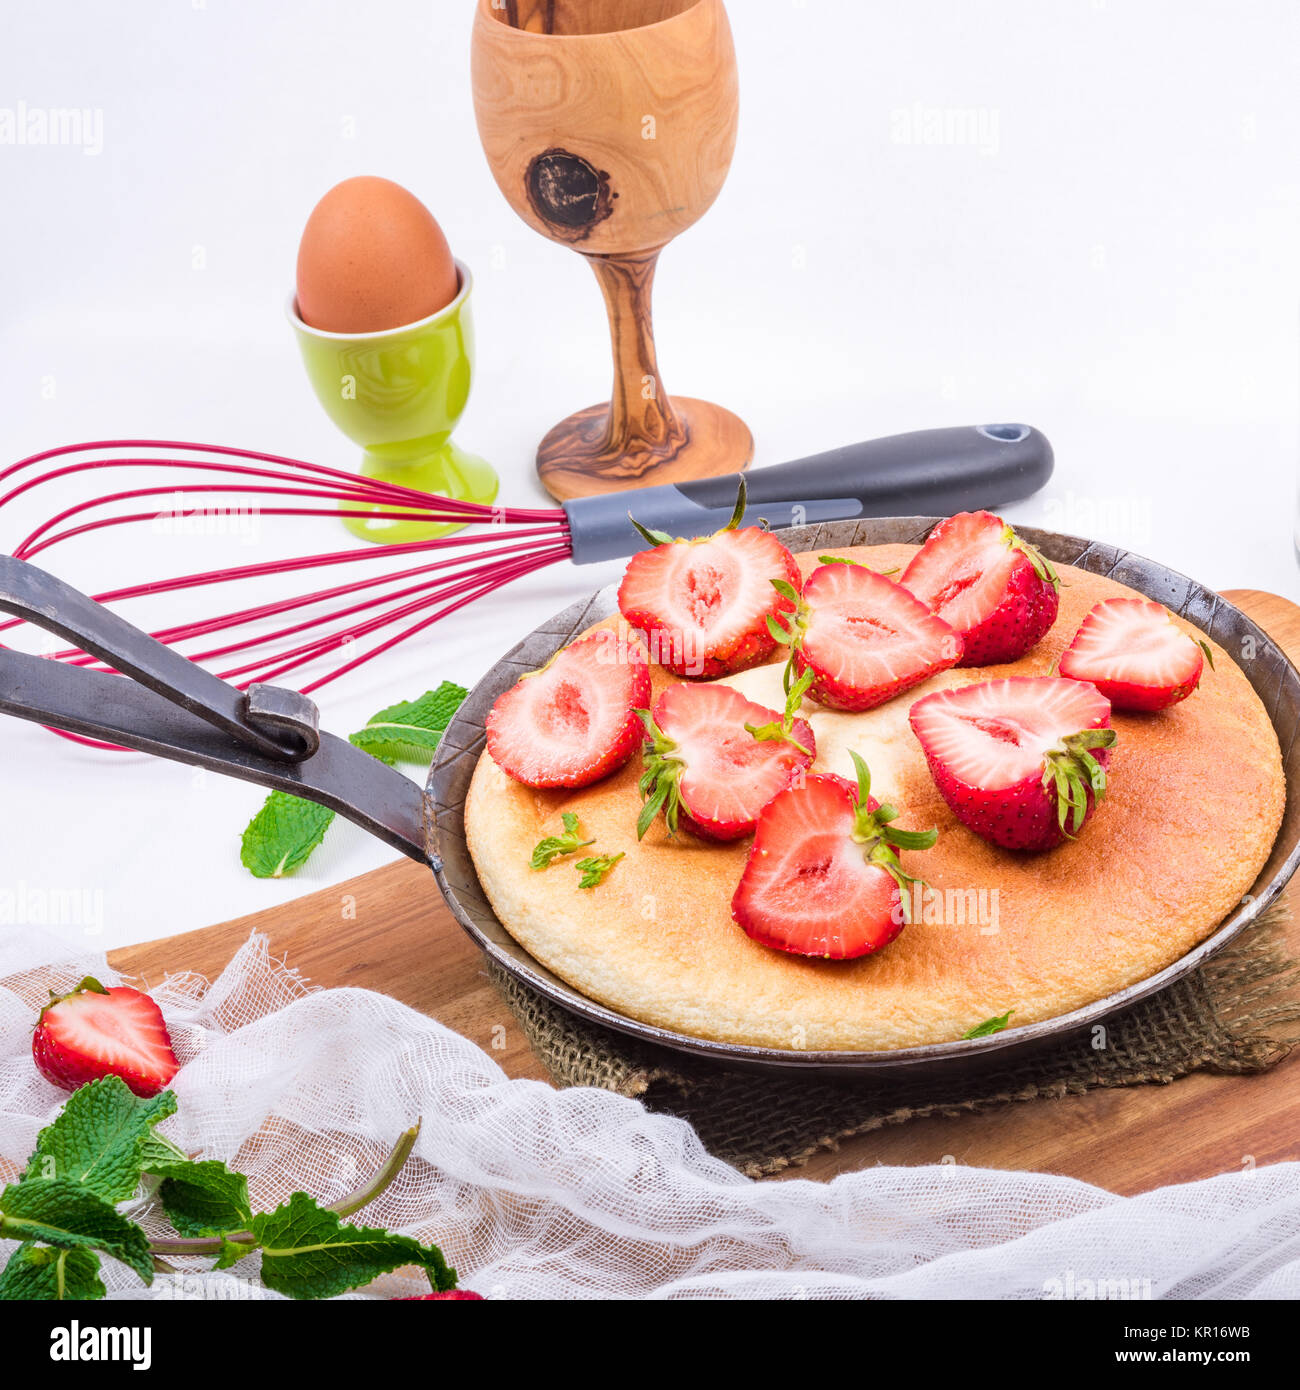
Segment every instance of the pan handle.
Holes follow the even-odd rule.
[[[206,769],[314,801],[341,814],[409,857],[427,863],[424,794],[413,781],[342,739],[319,732],[316,705],[294,691],[256,684],[245,695],[48,573],[9,556],[0,556],[0,609],[64,637],[123,675],[90,670],[0,647],[0,713]]]

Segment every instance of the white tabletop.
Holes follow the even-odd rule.
[[[655,312],[667,387],[728,404],[753,426],[759,467],[862,438],[949,424],[1022,419],[1043,428],[1057,448],[1057,474],[1046,492],[1007,515],[1135,548],[1216,587],[1255,586],[1300,598],[1292,535],[1296,488],[1300,199],[1300,97],[1289,58],[1300,39],[1300,11],[1286,0],[1235,8],[1170,0],[833,5],[827,0],[744,0],[731,6],[741,65],[743,128],[729,184],[715,208],[662,258]],[[374,172],[402,181],[428,203],[477,278],[478,376],[458,439],[496,462],[505,502],[541,504],[531,451],[553,422],[606,394],[610,369],[603,311],[589,269],[518,222],[493,184],[477,142],[467,76],[471,4],[219,1],[108,6],[68,0],[9,16],[0,58],[0,265],[5,266],[0,355],[5,460],[76,439],[138,434],[243,444],[350,468],[356,457],[311,396],[283,313],[299,232],[315,199],[341,177]],[[110,947],[197,927],[323,888],[392,859],[387,848],[342,824],[295,879],[255,881],[238,864],[239,834],[263,797],[256,789],[147,758],[86,752],[31,726],[0,720],[0,923],[46,917],[59,933]],[[451,678],[468,686],[525,631],[618,572],[563,565],[456,616],[320,696],[325,726],[346,734],[382,706]],[[82,589],[348,544],[333,520],[266,521],[250,543],[115,531],[70,542],[41,561]],[[0,547],[87,493],[85,486],[52,489],[0,511]],[[87,110],[78,144],[12,144],[16,122],[52,108]],[[127,610],[150,624],[215,612],[211,598],[189,596]],[[286,592],[268,581],[246,599]]]

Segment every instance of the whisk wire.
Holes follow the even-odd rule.
[[[126,585],[95,595],[98,602],[109,603],[366,561],[447,552],[435,561],[156,629],[152,636],[175,647],[223,632],[235,639],[187,655],[195,663],[218,662],[237,655],[263,654],[218,674],[242,687],[277,679],[419,617],[301,688],[307,695],[345,676],[492,591],[573,555],[566,516],[562,509],[494,507],[441,496],[262,451],[170,440],[123,439],[62,446],[30,456],[0,470],[0,485],[41,464],[92,453],[110,455],[63,463],[12,484],[0,497],[0,510],[42,486],[111,469],[169,469],[183,476],[175,483],[116,490],[77,501],[45,520],[20,541],[12,554],[25,561],[77,537],[111,528],[154,523],[169,513],[139,511],[92,517],[97,510],[148,498],[177,497],[176,517],[199,514],[182,510],[189,495],[330,502],[335,506],[243,506],[239,511],[277,517],[367,517],[472,527],[473,531],[380,547],[372,545],[240,565]],[[239,635],[240,629],[363,594],[358,600],[266,632]],[[71,647],[54,653],[53,658],[87,668],[108,669],[89,654]],[[66,733],[74,741],[101,749],[112,746]],[[315,633],[288,650],[264,650]],[[0,634],[22,625],[14,619],[0,624]],[[197,482],[191,475],[218,475],[221,481]],[[162,450],[162,458],[124,451]]]

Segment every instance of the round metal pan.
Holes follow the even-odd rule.
[[[1149,559],[1113,547],[1047,531],[1019,528],[1050,559],[1126,583],[1195,624],[1234,656],[1263,702],[1278,734],[1288,784],[1284,822],[1269,860],[1247,899],[1200,945],[1173,964],[1145,980],[1069,1014],[980,1038],[888,1051],[801,1051],[713,1042],[638,1022],[586,997],[535,960],[497,920],[479,882],[465,841],[463,808],[474,768],[484,746],[484,720],[495,699],[524,673],[537,668],[588,626],[617,612],[613,586],[567,608],[515,646],[475,687],[444,735],[428,782],[428,846],[440,888],[452,913],[487,955],[509,973],[578,1017],[645,1043],[735,1066],[886,1078],[989,1069],[1031,1052],[1059,1044],[1194,971],[1259,917],[1277,898],[1300,863],[1300,675],[1286,656],[1250,618],[1211,590]],[[821,551],[859,545],[923,542],[938,519],[914,517],[830,523],[781,532],[781,539],[794,551]]]

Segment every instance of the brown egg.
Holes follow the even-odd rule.
[[[307,325],[327,332],[360,333],[394,329],[423,319],[446,307],[459,293],[458,273],[444,232],[427,208],[402,186],[380,177],[362,176],[348,179],[331,189],[314,208],[302,236],[297,263],[297,302],[299,315]]]

